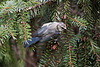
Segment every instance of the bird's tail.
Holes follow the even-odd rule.
[[[24,48],[26,48],[35,43],[39,41],[41,39],[38,37],[34,37],[28,40],[26,41],[28,42],[24,42]]]

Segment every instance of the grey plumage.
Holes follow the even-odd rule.
[[[24,47],[26,48],[27,47],[34,43],[38,42],[42,42],[50,40],[54,38],[54,39],[58,37],[60,35],[61,31],[64,31],[62,30],[66,29],[66,25],[62,22],[49,22],[51,23],[47,23],[45,24],[33,34],[33,37],[31,39],[32,41],[27,40],[27,42],[30,44],[23,43],[26,45]],[[35,40],[35,38],[37,39],[39,40]]]

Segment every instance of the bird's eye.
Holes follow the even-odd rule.
[[[64,27],[60,27],[63,29],[64,29]]]

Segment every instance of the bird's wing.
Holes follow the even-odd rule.
[[[33,37],[40,37],[47,33],[48,31],[49,22],[47,26],[47,22],[46,25],[44,25],[33,34]]]
[[[42,37],[42,36],[54,33],[57,31],[57,27],[58,23],[56,22],[49,22],[51,23],[47,23],[45,24],[33,34],[33,37]]]
[[[47,41],[52,39],[56,39],[60,34],[60,32],[54,32],[56,33],[53,32],[51,33],[46,34],[48,35],[44,35],[40,41],[41,42]]]
[[[51,22],[47,23],[46,23],[42,25],[42,27],[47,26],[47,27],[53,23]]]

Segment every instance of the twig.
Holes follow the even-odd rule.
[[[74,19],[68,16],[67,17],[76,22],[77,22],[83,26],[85,26],[85,25],[78,21],[74,18]]]
[[[7,28],[10,33],[12,37],[14,37],[11,31]]]
[[[25,41],[26,39],[26,29],[24,25],[24,29],[25,35],[24,33],[25,37]]]
[[[38,7],[41,8],[39,7],[47,3],[56,2],[55,0],[51,1],[53,0],[49,1],[48,1],[38,4],[39,5],[35,5],[32,7],[27,8],[25,11],[33,10],[33,9]],[[3,9],[8,9],[13,6],[9,6],[11,7],[6,7]],[[2,18],[0,15],[0,20]],[[2,10],[1,8],[0,10]],[[24,7],[24,9],[25,9],[25,8]],[[16,10],[16,12],[17,12],[17,11]]]
[[[71,66],[72,65],[71,58],[71,48],[70,43],[68,43],[69,47],[69,58],[70,60],[69,65]]]
[[[0,40],[0,42],[2,48],[2,44]]]
[[[6,7],[1,9],[0,10],[4,9],[8,9],[12,7],[13,6],[8,6],[10,7]]]
[[[24,24],[24,32],[25,34],[24,33],[25,39],[26,41],[26,31],[24,19],[24,14],[22,14],[22,22],[23,20],[22,24]]]
[[[44,4],[52,2],[57,2],[54,0],[52,1],[47,1],[39,4],[32,7],[30,7],[25,11],[32,10],[35,8],[39,7],[40,9],[40,6],[44,5]]]
[[[4,27],[2,32],[1,30],[1,35],[5,30],[5,29]]]
[[[14,37],[14,36],[11,31],[7,28],[12,37]],[[7,22],[8,24],[8,21]],[[6,26],[7,26],[7,25],[6,24]]]
[[[90,41],[94,54],[95,54],[95,52],[92,42]]]

